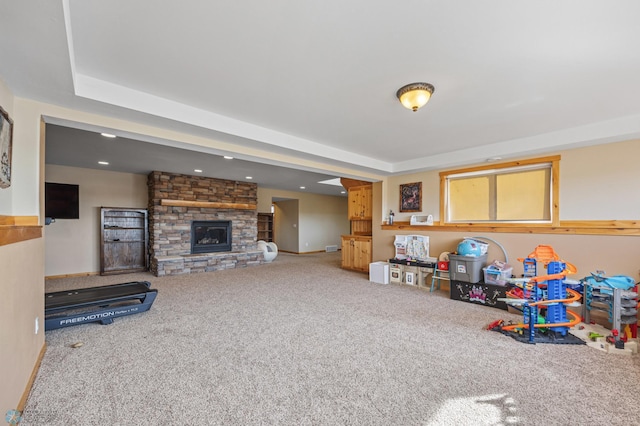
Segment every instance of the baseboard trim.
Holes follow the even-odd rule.
[[[59,275],[45,276],[45,280],[55,279],[68,278],[80,277],[91,276],[95,276],[99,275],[99,272],[86,272],[82,273],[68,274]]]
[[[279,252],[292,254],[296,254],[300,255],[309,254],[324,253],[327,251],[323,250],[312,251],[302,252],[296,252],[292,251],[284,250],[279,249]]]
[[[37,359],[30,377],[22,396],[18,404],[17,409],[18,411],[23,412],[29,395],[40,367],[41,363],[46,351],[46,343],[43,343],[43,345]]]

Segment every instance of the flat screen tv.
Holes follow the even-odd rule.
[[[45,182],[45,216],[54,219],[79,219],[79,185],[65,184]]]

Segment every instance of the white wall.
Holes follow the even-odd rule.
[[[97,273],[100,269],[100,207],[125,207],[146,209],[148,197],[147,176],[134,174],[52,165],[45,165],[45,182],[79,184],[80,212],[80,219],[59,220],[45,227],[45,276],[69,275],[85,273]]]

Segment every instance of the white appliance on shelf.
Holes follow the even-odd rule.
[[[410,225],[423,225],[432,226],[433,224],[433,215],[411,215],[410,220]]]

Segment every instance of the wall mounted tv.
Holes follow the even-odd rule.
[[[79,185],[65,184],[45,182],[45,216],[54,219],[79,219]]]

